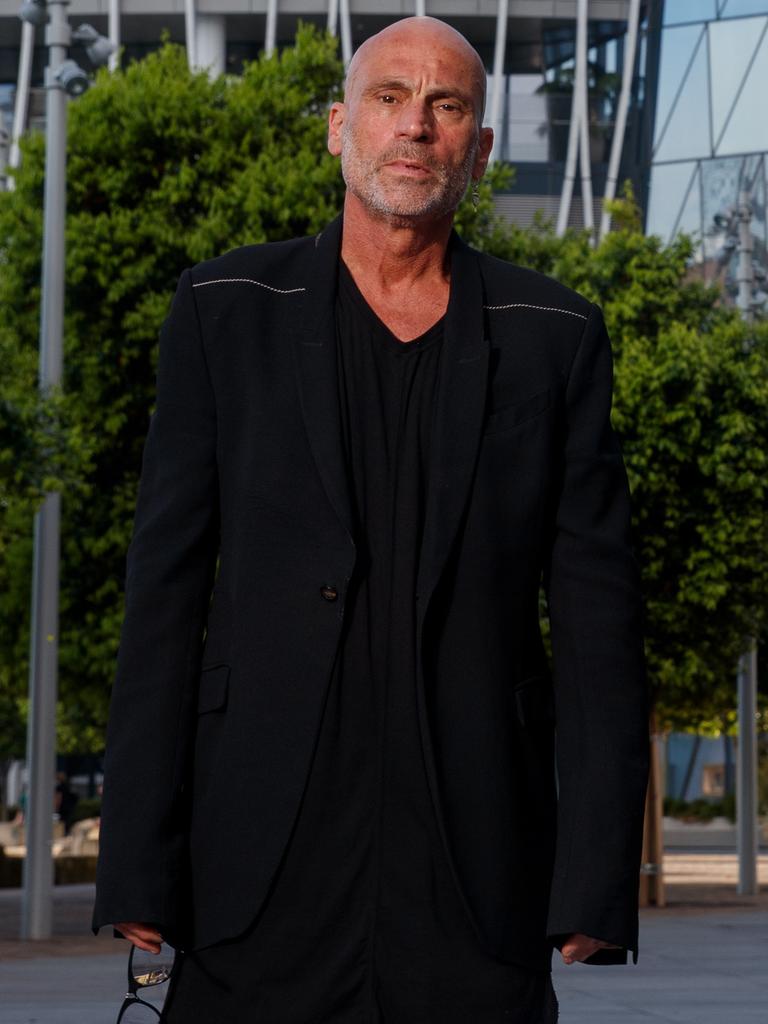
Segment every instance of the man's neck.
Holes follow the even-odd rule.
[[[443,316],[448,304],[450,284],[450,269],[447,255],[453,217],[449,215],[430,223],[389,222],[373,216],[357,198],[348,193],[345,203],[341,255],[366,301],[397,338],[408,341],[420,336]]]
[[[357,281],[374,286],[379,293],[396,292],[402,289],[439,281],[447,283],[449,279],[447,252],[453,221],[453,214],[426,223],[390,220],[372,214],[355,196],[348,193],[345,200],[341,256]]]

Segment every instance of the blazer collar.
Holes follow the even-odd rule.
[[[490,345],[484,333],[484,291],[478,255],[453,232],[450,241],[451,287],[440,360],[427,483],[427,501],[417,588],[420,595],[420,614],[424,613],[448,555],[467,501],[478,450],[486,398]],[[316,237],[308,271],[307,291],[301,304],[302,323],[293,335],[302,408],[311,448],[323,485],[340,521],[354,543],[351,503],[344,455],[339,404],[334,308],[342,231],[341,214]]]

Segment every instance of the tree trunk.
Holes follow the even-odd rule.
[[[660,738],[656,730],[655,712],[652,710],[650,718],[650,768],[645,810],[644,831],[639,896],[639,907],[657,906],[663,908],[666,904],[663,865],[663,829],[662,824],[663,802],[663,785],[661,775],[659,746]]]

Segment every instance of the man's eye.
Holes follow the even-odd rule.
[[[391,94],[384,94],[379,97],[381,102],[390,104],[396,102],[395,97]]]
[[[444,101],[438,105],[440,109],[444,110],[448,112],[455,112],[460,110],[458,105],[447,101]]]

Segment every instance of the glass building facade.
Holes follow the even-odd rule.
[[[767,242],[766,225],[766,156],[768,152],[768,116],[765,111],[768,94],[768,0],[665,0],[661,27],[650,188],[646,222],[647,231],[669,239],[683,231],[695,237],[695,267],[706,281],[720,280],[732,297],[736,291],[735,213],[745,199],[751,211],[751,230],[756,283],[755,304],[764,307]]]

